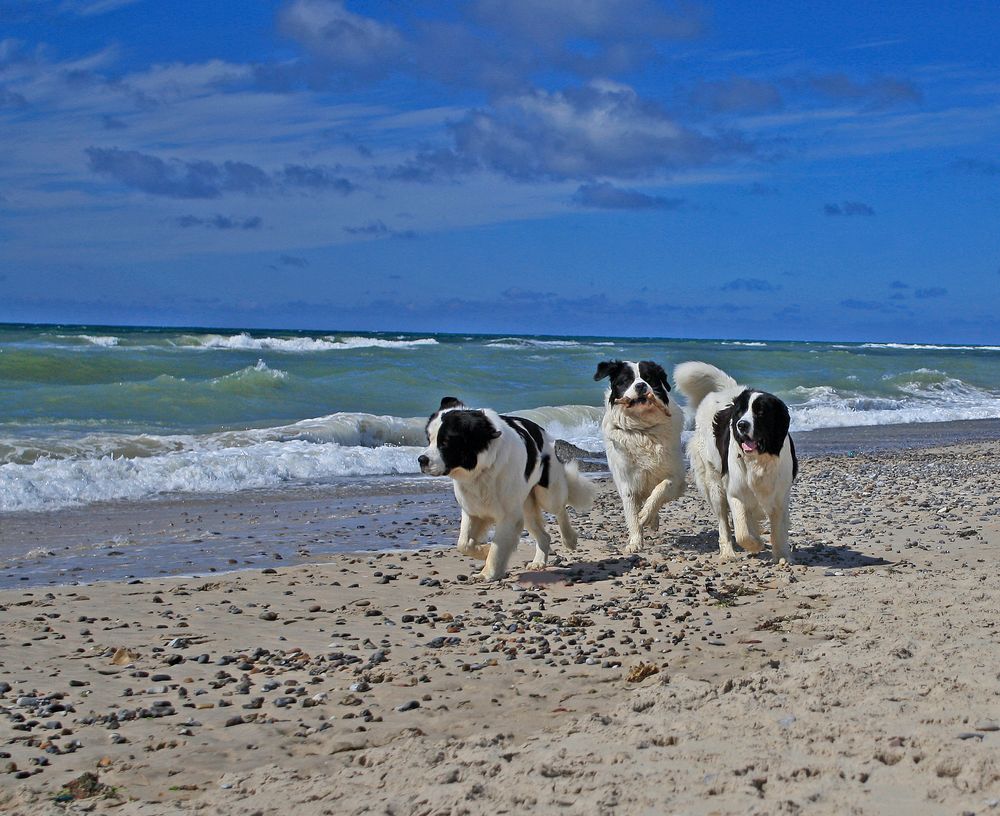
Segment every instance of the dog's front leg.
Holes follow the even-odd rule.
[[[791,552],[788,542],[788,517],[787,500],[781,503],[775,511],[769,514],[771,529],[771,537],[772,557],[775,563],[783,559],[790,565],[793,561]]]
[[[497,581],[506,575],[509,560],[515,549],[521,532],[524,528],[522,518],[518,516],[514,519],[507,517],[497,524],[495,535],[486,563],[480,575],[485,581]]]
[[[636,496],[631,491],[627,491],[622,494],[623,510],[629,534],[629,540],[623,552],[630,553],[636,553],[641,551],[643,546],[643,529],[639,514],[639,504]]]
[[[737,544],[743,549],[751,553],[760,552],[764,546],[759,537],[759,530],[752,509],[745,504],[742,500],[734,496],[729,497],[732,515],[734,532]]]
[[[658,517],[659,511],[666,502],[677,498],[684,493],[685,482],[672,479],[665,479],[656,485],[652,492],[645,502],[639,515],[639,523],[642,528],[648,528],[654,530],[658,528]]]
[[[463,510],[462,512],[457,549],[460,553],[484,562],[489,555],[490,545],[485,541],[489,527],[489,519],[471,516]]]

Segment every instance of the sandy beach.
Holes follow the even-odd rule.
[[[997,441],[983,441],[946,447],[807,458],[792,494],[792,533],[798,564],[780,568],[757,556],[719,567],[713,519],[694,489],[663,511],[660,533],[641,557],[620,554],[625,531],[613,486],[603,479],[596,509],[578,520],[582,545],[543,571],[523,572],[532,550],[522,545],[509,580],[488,587],[470,580],[478,567],[450,547],[331,557],[327,562],[177,578],[140,578],[84,585],[14,587],[0,593],[0,811],[28,815],[65,812],[258,814],[713,813],[1000,814],[1000,504],[997,497]],[[450,517],[443,513],[422,530],[437,545],[451,542]]]

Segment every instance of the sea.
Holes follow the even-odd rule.
[[[598,456],[603,449],[599,427],[604,384],[592,379],[598,362],[612,358],[656,360],[668,370],[684,360],[704,360],[719,366],[740,381],[775,393],[790,405],[793,431],[1000,418],[1000,346],[887,343],[842,343],[636,338],[374,333],[0,324],[0,515],[42,512],[106,503],[154,501],[165,496],[228,494],[349,479],[380,483],[420,479],[416,462],[427,418],[445,395],[534,419],[556,436]]]

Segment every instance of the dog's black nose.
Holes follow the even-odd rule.
[[[643,382],[637,382],[634,387],[637,394],[641,396],[647,392],[648,388],[647,384]]]
[[[426,467],[429,463],[429,457],[425,455],[420,455],[417,460],[420,467]]]
[[[736,426],[738,431],[744,434],[748,433],[751,427],[749,421],[745,420],[738,421]]]

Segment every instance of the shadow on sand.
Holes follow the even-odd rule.
[[[886,566],[892,563],[883,558],[864,553],[846,546],[832,546],[820,544],[799,544],[795,547],[793,554],[795,563],[811,566],[847,569],[878,566]],[[713,554],[718,552],[718,533],[713,530],[707,530],[693,535],[681,535],[676,538],[674,546],[682,550],[704,554]],[[769,547],[757,554],[747,554],[737,547],[737,553],[743,557],[769,560],[771,556]],[[765,542],[770,541],[765,534]]]
[[[643,559],[638,555],[614,557],[595,561],[575,562],[567,565],[550,567],[544,570],[525,570],[517,575],[517,582],[537,586],[558,583],[593,583],[623,576],[641,564]]]

